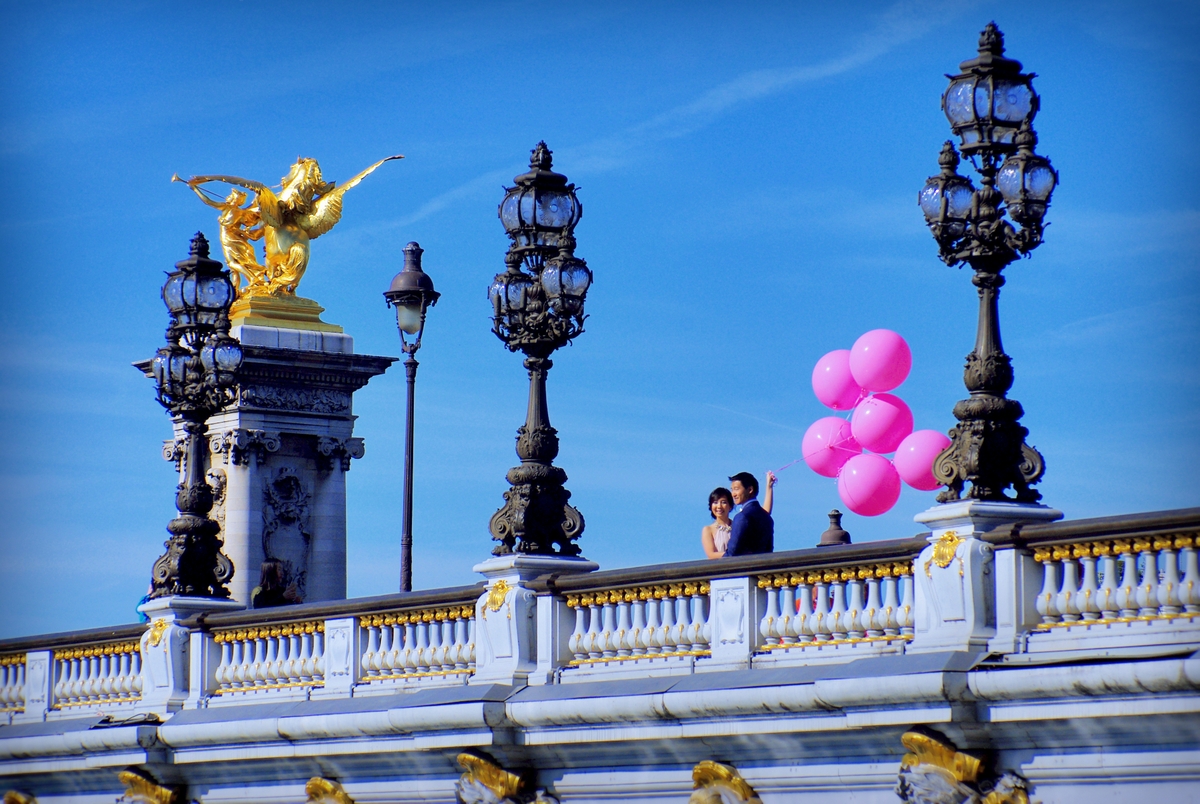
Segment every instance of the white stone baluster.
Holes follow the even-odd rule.
[[[879,616],[883,606],[880,594],[880,581],[875,568],[871,568],[866,578],[867,592],[867,598],[861,620],[861,627],[867,637],[880,637],[884,635],[883,627],[879,623]]]
[[[589,659],[600,659],[603,654],[603,642],[601,609],[597,594],[589,594],[581,596],[581,604],[588,607],[588,629],[584,642]]]
[[[676,655],[685,655],[690,649],[690,640],[689,636],[691,625],[690,597],[685,594],[682,585],[671,585],[670,590],[675,606],[676,626],[672,631],[672,639],[671,650]]]
[[[1153,619],[1158,614],[1158,587],[1159,581],[1158,556],[1151,543],[1148,539],[1134,539],[1134,550],[1139,553],[1142,564],[1142,572],[1136,599],[1138,606],[1138,619]]]
[[[468,668],[474,671],[476,666],[476,619],[472,615],[468,621]]]
[[[1119,607],[1119,614],[1122,619],[1132,619],[1137,617],[1138,605],[1137,601],[1138,589],[1137,564],[1137,554],[1133,550],[1131,540],[1116,540],[1113,545],[1114,552],[1121,556],[1121,564],[1122,570],[1120,586],[1117,595],[1117,603]]]
[[[1049,548],[1037,548],[1034,553],[1035,560],[1043,566],[1043,586],[1037,598],[1035,609],[1041,615],[1043,624],[1053,624],[1061,621],[1060,612],[1057,606],[1058,595],[1060,587],[1058,576],[1059,563],[1053,559],[1053,550]]]
[[[134,650],[131,654],[131,674],[133,681],[133,694],[140,696],[143,690],[143,679],[141,669],[141,654],[140,650]]]
[[[843,572],[843,579],[848,572],[850,576],[845,582],[847,589],[847,596],[846,611],[842,618],[843,628],[847,633],[847,637],[853,640],[863,638],[866,634],[862,621],[863,611],[865,607],[864,594],[864,579],[872,572],[865,567],[857,570],[851,569]]]
[[[1068,546],[1055,546],[1052,552],[1053,558],[1061,562],[1062,574],[1062,584],[1055,603],[1063,622],[1078,622],[1081,617],[1077,598],[1079,586],[1078,566],[1072,555],[1072,549]]]
[[[1180,583],[1178,557],[1174,549],[1173,539],[1169,536],[1156,538],[1153,545],[1161,557],[1163,568],[1163,573],[1158,589],[1159,614],[1166,616],[1177,615],[1183,611],[1179,595]]]
[[[470,657],[468,631],[468,621],[469,615],[460,611],[460,615],[455,621],[455,642],[458,648],[455,657],[455,669],[465,670],[469,667]]]
[[[1073,550],[1081,565],[1081,574],[1082,578],[1077,597],[1077,606],[1083,621],[1093,621],[1100,618],[1100,609],[1098,595],[1099,588],[1098,584],[1097,561],[1093,550],[1095,545],[1076,545]]]
[[[780,625],[775,629],[782,645],[792,645],[797,643],[798,634],[796,629],[798,622],[796,602],[796,590],[795,585],[798,581],[798,576],[792,574],[784,583],[780,590]]]
[[[266,645],[266,653],[263,668],[264,682],[269,685],[273,685],[277,682],[279,665],[277,629],[272,628],[265,635],[264,641]]]
[[[911,565],[898,564],[892,569],[903,574],[898,580],[900,591],[900,604],[897,615],[901,635],[912,636],[914,632],[914,612],[913,608],[914,594],[912,571]]]
[[[602,649],[602,657],[611,658],[616,656],[616,627],[614,606],[612,598],[616,593],[611,594],[603,592],[597,594],[602,597],[602,632],[600,637]]]
[[[893,573],[891,567],[886,566],[880,572],[885,573],[881,580],[883,599],[882,607],[877,617],[876,626],[882,631],[884,636],[896,636],[900,634],[898,616],[900,603],[899,598],[899,580]]]
[[[636,596],[636,590],[629,589],[612,593],[616,603],[617,613],[616,632],[613,639],[617,657],[630,657],[633,652],[633,628],[631,614],[632,603]]]
[[[843,572],[836,570],[829,570],[826,575],[834,576],[829,580],[832,599],[830,611],[830,628],[831,636],[836,640],[843,640],[847,638],[847,631],[843,619],[847,612],[846,599],[846,584]]]
[[[1184,572],[1180,587],[1179,597],[1184,610],[1189,613],[1200,612],[1200,571],[1195,544],[1195,536],[1190,535],[1176,537],[1175,546],[1180,549],[1180,556]]]
[[[781,613],[779,605],[779,590],[770,576],[763,576],[758,583],[761,588],[765,588],[767,599],[764,615],[759,625],[759,631],[767,645],[773,645],[778,643],[778,635],[776,631],[776,624],[780,617]]]
[[[809,622],[808,630],[818,642],[825,642],[831,639],[832,630],[830,620],[830,593],[828,585],[828,573],[820,572],[816,581],[814,590],[815,604],[816,608]]]
[[[407,614],[401,617],[404,623],[404,631],[403,648],[401,652],[402,662],[398,669],[404,674],[416,673],[419,662],[419,652],[417,648],[417,623],[413,615]]]
[[[315,627],[310,624],[309,627],[314,627],[313,640],[313,671],[312,676],[314,681],[318,680],[323,682],[325,673],[324,656],[324,623],[322,622],[315,625]]]
[[[662,654],[664,629],[662,618],[662,610],[661,587],[650,588],[646,604],[647,621],[644,633],[644,641],[646,645],[647,655],[654,656]]]
[[[424,673],[430,671],[431,659],[430,661],[431,647],[429,623],[432,617],[429,612],[424,611],[416,625],[416,631],[417,639],[416,643],[417,667],[418,672]]]
[[[709,586],[705,583],[697,583],[685,586],[685,594],[691,594],[691,604],[690,608],[691,624],[689,631],[690,648],[693,653],[705,652],[709,649],[710,639],[709,623],[706,608],[708,598]]]
[[[805,644],[813,641],[813,635],[809,628],[813,615],[814,604],[812,587],[809,581],[809,574],[799,573],[791,577],[796,582],[796,602],[795,606],[796,616],[788,630],[795,632],[799,644]]]
[[[365,677],[369,678],[378,675],[378,670],[375,666],[375,661],[379,645],[379,626],[375,624],[374,618],[365,616],[360,619],[367,633],[367,644],[362,657],[360,665]]]
[[[632,612],[631,633],[631,651],[633,656],[644,656],[648,651],[650,633],[648,629],[646,617],[647,601],[652,601],[652,590],[642,588],[634,590],[634,597],[631,603]]]
[[[587,657],[587,651],[584,642],[587,633],[586,620],[586,606],[581,604],[579,596],[571,595],[567,597],[567,606],[574,610],[575,618],[574,630],[568,640],[568,648],[571,652],[575,661],[581,661]]]
[[[1113,553],[1111,544],[1107,542],[1097,542],[1092,545],[1092,555],[1099,557],[1098,576],[1101,576],[1100,586],[1096,593],[1096,608],[1100,613],[1101,618],[1106,620],[1118,618],[1120,607],[1118,603],[1119,581],[1120,570],[1116,557]]]

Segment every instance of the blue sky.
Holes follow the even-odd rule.
[[[912,344],[914,369],[897,393],[912,406],[918,428],[949,429],[975,327],[976,297],[966,272],[942,266],[914,201],[949,131],[938,104],[947,73],[974,54],[979,29],[995,18],[1013,56],[1038,74],[1040,149],[1062,173],[1043,248],[1009,269],[1000,314],[1031,441],[1046,457],[1045,501],[1075,518],[1200,505],[1200,223],[1196,31],[1200,9],[1195,3],[600,4],[556,7],[532,4],[2,3],[0,165],[7,182],[0,223],[0,636],[130,622],[173,513],[174,471],[159,455],[170,428],[148,381],[128,365],[158,348],[166,320],[158,287],[197,229],[216,239],[215,216],[169,176],[224,172],[276,182],[299,153],[319,159],[327,178],[341,181],[386,154],[405,153],[348,195],[343,223],[316,245],[300,294],[318,300],[366,354],[399,354],[394,319],[381,300],[408,240],[419,240],[442,299],[429,317],[418,385],[414,586],[428,588],[474,581],[470,566],[490,553],[487,520],[500,503],[527,392],[524,370],[490,333],[485,290],[507,246],[494,209],[538,139],[546,140],[585,204],[577,248],[595,272],[587,332],[556,356],[548,394],[574,501],[588,520],[582,551],[607,569],[699,557],[707,493],[734,471],[775,469],[797,458],[804,429],[825,412],[808,387],[814,361],[872,328],[894,328]],[[349,473],[349,593],[382,594],[397,588],[404,372],[391,371],[355,395],[366,455]],[[835,484],[798,465],[782,473],[775,508],[779,549],[812,546],[838,502]],[[934,494],[906,490],[891,514],[844,521],[857,542],[913,535]]]

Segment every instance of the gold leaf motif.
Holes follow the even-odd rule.
[[[805,577],[804,573],[794,572],[789,575],[788,582],[792,586],[797,586],[805,582]]]
[[[743,802],[759,804],[761,801],[754,790],[740,775],[734,767],[709,760],[703,760],[693,768],[693,789],[698,790],[704,790],[715,787],[729,787]]]
[[[974,756],[957,751],[954,746],[918,732],[906,732],[901,738],[901,743],[911,752],[904,755],[901,762],[901,769],[911,768],[924,764],[929,764],[947,771],[959,782],[976,782],[982,770],[982,761]]]
[[[1195,542],[1195,538],[1194,534],[1181,534],[1176,537],[1174,543],[1177,549],[1189,548],[1194,546]]]
[[[912,563],[897,562],[892,565],[893,573],[898,577],[911,575],[913,571],[913,567]]]
[[[1097,557],[1102,557],[1110,555],[1112,551],[1110,542],[1105,541],[1101,541],[1092,543],[1092,554]]]
[[[874,577],[874,569],[868,566],[864,566],[857,569],[856,577],[865,580]]]
[[[153,647],[158,647],[167,628],[167,621],[163,618],[158,618],[152,624],[149,633],[148,644]]]
[[[888,564],[880,564],[875,567],[875,575],[879,578],[883,578],[892,577],[893,574],[892,569]]]
[[[1113,551],[1118,555],[1132,552],[1132,545],[1131,541],[1126,539],[1127,540],[1113,540]]]
[[[1133,551],[1138,553],[1149,552],[1152,546],[1150,540],[1146,538],[1135,538],[1133,541]]]
[[[811,571],[806,574],[806,579],[807,583],[811,585],[821,582],[822,578],[822,573],[814,571]]]
[[[774,582],[771,576],[760,576],[757,580],[757,587],[760,589],[766,589],[772,586]]]
[[[1048,548],[1039,547],[1034,549],[1034,560],[1040,563],[1044,563],[1046,561],[1051,559],[1052,555],[1052,551]]]
[[[118,801],[140,802],[138,804],[175,804],[177,799],[176,791],[170,788],[158,785],[155,781],[139,773],[131,771],[122,771],[118,773],[118,781],[125,786],[125,793]]]
[[[668,586],[669,596],[672,597],[679,597],[683,592],[683,586],[680,584],[671,584]]]
[[[574,609],[578,607],[579,603],[579,595],[568,595],[566,598],[566,604],[569,608]]]
[[[853,580],[856,576],[856,571],[852,568],[843,568],[840,573],[840,580],[844,581],[848,581]]]
[[[699,590],[700,594],[705,595],[709,594],[711,589],[709,581],[704,581],[699,584]]]
[[[1092,557],[1092,549],[1091,545],[1085,544],[1077,544],[1072,546],[1072,556],[1076,558]]]
[[[958,536],[957,532],[951,529],[942,534],[934,544],[933,559],[934,564],[940,568],[947,568],[955,557],[959,545],[967,540]]]
[[[457,762],[466,772],[461,778],[461,783],[477,782],[501,799],[511,798],[519,792],[522,786],[522,779],[486,758],[470,753],[460,753],[457,757]]]
[[[1172,549],[1173,545],[1173,539],[1169,536],[1164,537],[1162,536],[1154,537],[1153,544],[1153,549],[1159,551]]]
[[[504,604],[505,599],[511,588],[506,580],[500,579],[489,589],[487,601],[488,608],[492,611],[499,611]]]
[[[689,596],[693,596],[697,594],[698,588],[697,584],[693,583],[686,583],[683,587],[683,591],[684,595]]]
[[[1071,557],[1071,551],[1068,546],[1057,545],[1052,548],[1052,557],[1056,560],[1063,560]]]
[[[319,777],[312,777],[305,786],[307,798],[307,804],[355,804],[354,800],[348,795],[340,784],[334,781]]]
[[[822,576],[822,580],[827,583],[835,582],[839,579],[840,573],[835,569],[828,569],[830,570],[825,570]]]

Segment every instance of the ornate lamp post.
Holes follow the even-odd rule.
[[[971,397],[956,404],[954,414],[960,423],[949,431],[953,442],[934,462],[934,476],[948,488],[937,496],[940,503],[961,499],[966,481],[972,484],[965,496],[976,500],[1006,501],[1005,489],[1013,487],[1018,503],[1036,503],[1042,495],[1030,487],[1044,476],[1044,458],[1024,441],[1029,431],[1018,423],[1024,411],[1020,403],[1006,396],[1014,381],[1010,357],[1002,351],[997,298],[1005,281],[1002,269],[1042,244],[1043,219],[1059,177],[1048,160],[1033,153],[1038,140],[1031,125],[1040,101],[1019,61],[1004,57],[1003,35],[992,22],[981,33],[977,57],[963,62],[942,99],[943,110],[960,142],[961,153],[972,161],[980,176],[980,188],[956,172],[961,160],[952,142],[946,141],[939,156],[940,174],[927,180],[917,199],[939,247],[940,257],[947,265],[970,264],[981,303],[974,350],[967,357],[964,381]]]
[[[235,573],[231,561],[220,552],[223,543],[217,536],[221,527],[207,516],[213,505],[213,493],[206,481],[208,450],[206,421],[233,401],[236,375],[243,358],[241,345],[229,335],[228,311],[235,295],[228,273],[219,262],[209,258],[209,244],[200,232],[192,240],[188,259],[178,262],[163,286],[162,295],[171,317],[166,333],[167,346],[159,349],[151,364],[159,401],[181,424],[185,437],[184,477],[177,490],[176,503],[179,515],[168,524],[169,540],[165,542],[166,552],[153,563],[151,599],[172,595],[227,598],[230,594],[225,585]]]
[[[580,548],[573,543],[584,531],[584,518],[569,502],[570,494],[564,487],[567,473],[551,464],[559,449],[556,431],[550,424],[546,396],[546,374],[552,366],[551,354],[583,332],[585,297],[593,275],[583,260],[574,257],[575,241],[572,233],[582,214],[582,207],[566,177],[552,171],[552,152],[540,141],[532,153],[530,171],[515,178],[515,186],[507,190],[498,214],[512,243],[504,259],[508,270],[496,276],[488,292],[493,308],[493,331],[511,352],[522,351],[531,382],[526,423],[518,430],[516,450],[522,462],[506,474],[512,487],[504,494],[506,503],[490,520],[491,537],[500,543],[493,549],[493,555],[516,553],[579,556]]]
[[[387,305],[394,308],[403,351],[406,356],[407,397],[403,511],[401,545],[401,573],[400,592],[412,591],[412,511],[414,404],[415,381],[418,364],[414,356],[420,347],[428,308],[434,306],[441,295],[435,291],[431,278],[422,270],[421,261],[423,250],[417,242],[411,242],[404,248],[404,268],[393,279],[389,289],[384,294]],[[411,343],[405,335],[414,336]]]

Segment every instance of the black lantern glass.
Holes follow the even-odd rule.
[[[575,194],[576,187],[567,181],[566,176],[552,171],[552,154],[543,141],[539,142],[532,153],[529,172],[516,177],[514,187],[507,189],[498,211],[502,224],[516,246],[526,249],[557,248],[560,235],[571,232],[582,216],[582,206]]]
[[[1022,63],[1003,56],[1004,48],[1003,35],[991,22],[981,34],[977,57],[960,63],[961,74],[951,78],[951,83],[942,98],[942,107],[954,133],[961,137],[961,148],[964,155],[972,156],[978,153],[1011,153],[1016,150],[1015,138],[1022,125],[1031,123],[1038,110],[1039,99],[1032,86],[1033,75],[1021,73]]]

